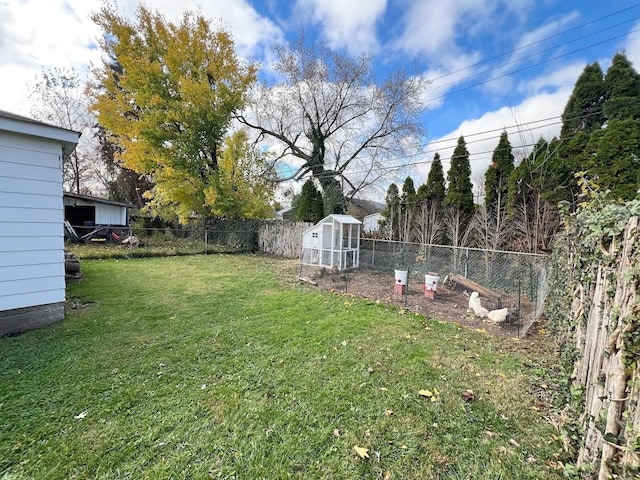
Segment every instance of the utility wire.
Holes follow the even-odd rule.
[[[550,62],[588,49],[626,36],[632,33],[640,31],[640,27],[624,34],[618,35],[596,43],[565,53],[525,67],[507,72],[507,73],[490,78],[484,81],[475,83],[446,93],[436,97],[425,100],[425,103],[443,98],[449,95],[461,92],[512,75]],[[461,82],[451,82],[447,85],[454,83],[460,83],[464,82],[464,78]]]
[[[496,70],[502,67],[517,63],[532,57],[554,50],[558,48],[593,36],[599,33],[616,28],[625,24],[637,21],[640,17],[636,17],[598,31],[566,42],[562,45],[555,45],[519,58],[503,63],[490,68]],[[432,88],[435,90],[441,89],[454,84],[462,83],[472,78],[474,78],[488,72],[491,69],[485,69],[481,71],[468,76],[458,81],[452,81]],[[559,57],[549,59],[542,63],[553,60]],[[448,74],[437,78],[439,79],[449,75]],[[570,52],[566,55],[579,51],[579,50],[572,52]],[[603,41],[606,42],[612,40],[608,39]],[[615,37],[612,39],[617,39],[619,37]],[[592,46],[587,46],[585,48],[589,48]],[[532,66],[538,66],[540,63]],[[472,67],[464,67],[466,69]]]
[[[492,61],[501,58],[519,51],[539,44],[551,39],[559,37],[565,34],[585,27],[625,12],[631,10],[640,6],[640,2],[629,7],[614,12],[561,32],[549,36],[536,41],[497,55],[470,65],[442,75],[430,80],[435,81],[450,76],[463,71]],[[621,22],[625,24],[629,22]],[[604,30],[595,33],[600,33]]]

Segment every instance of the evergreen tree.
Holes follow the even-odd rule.
[[[431,202],[435,200],[441,202],[444,200],[446,190],[445,187],[445,181],[442,164],[439,153],[436,153],[432,162],[426,183],[422,185],[418,188],[417,196],[419,201],[427,200]]]
[[[406,241],[412,241],[412,224],[415,211],[417,196],[413,180],[409,175],[403,183],[401,199],[401,224],[399,225],[401,234],[401,240]]]
[[[548,174],[544,176],[545,183],[542,187],[542,194],[554,207],[561,201],[567,201],[572,207],[576,205],[580,190],[575,177],[576,172],[585,170],[584,153],[591,133],[600,129],[606,120],[602,110],[605,97],[605,90],[602,70],[599,64],[597,62],[586,66],[576,83],[562,115],[563,124],[559,140],[550,150],[549,155],[545,156],[545,170]]]
[[[629,118],[636,119],[640,118],[640,77],[630,62],[623,53],[618,53],[612,58],[612,63],[607,72],[604,81],[605,98],[604,105],[604,114],[609,121],[616,119],[624,119]]]
[[[508,190],[509,177],[514,168],[514,158],[511,145],[508,138],[507,132],[503,131],[500,137],[499,143],[493,153],[492,161],[485,175],[485,205],[488,212],[502,211],[506,207]]]
[[[416,198],[416,192],[413,180],[410,176],[407,176],[403,184],[401,200],[401,204],[409,208],[415,204]]]
[[[612,197],[616,199],[629,200],[635,198],[640,187],[640,123],[632,118],[610,120],[605,128],[592,134],[586,149],[587,166],[589,175],[600,188],[610,190]]]
[[[304,183],[299,195],[294,201],[293,207],[295,220],[316,223],[322,219],[324,215],[324,209],[322,199],[322,195],[317,189],[314,183],[310,178]]]
[[[549,144],[545,139],[541,137],[533,148],[532,152],[515,167],[511,173],[508,180],[507,209],[508,218],[513,219],[525,204],[526,204],[536,188],[540,191],[543,181],[536,173],[543,174],[549,148]]]
[[[421,243],[428,244],[434,244],[442,241],[443,231],[443,219],[441,206],[444,200],[445,194],[445,180],[440,155],[436,153],[433,160],[426,182],[419,187],[416,194],[417,200],[417,219],[415,223],[418,238]]]
[[[602,109],[605,93],[602,70],[598,62],[586,66],[576,82],[575,86],[562,114],[562,119],[563,123],[561,131],[561,139],[572,135],[579,131],[584,131],[591,132],[600,128],[605,120]]]
[[[469,155],[464,138],[461,135],[452,156],[450,168],[447,175],[448,186],[446,191],[444,205],[460,209],[463,213],[470,214],[474,212],[475,208],[473,197],[473,189],[470,177],[471,173]]]
[[[381,227],[381,230],[386,232],[388,239],[393,240],[397,240],[399,237],[399,222],[398,220],[400,216],[400,196],[398,188],[395,183],[391,183],[387,190],[385,199],[386,207],[381,213],[382,218],[380,223]]]

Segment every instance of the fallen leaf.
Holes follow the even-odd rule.
[[[355,446],[354,445],[353,449],[358,456],[363,459],[368,458],[369,458],[368,449],[363,447]]]
[[[383,476],[383,480],[389,480],[391,477],[391,472],[389,471],[385,471],[387,472],[384,472]]]
[[[345,347],[347,346],[347,341],[345,340],[344,339],[341,343],[342,346]]]
[[[462,399],[468,402],[471,402],[475,400],[475,396],[472,390],[470,389],[466,389],[461,393]]]
[[[515,447],[520,447],[520,445],[515,439],[511,439],[510,438],[509,443]]]
[[[393,415],[393,411],[388,409],[386,410],[384,411],[386,412],[384,412],[387,417],[389,417]]]
[[[368,429],[364,432],[364,436],[366,437],[370,437],[371,435],[371,433],[369,429]]]
[[[404,309],[402,309],[397,312],[401,315],[405,315],[406,314],[406,310]]]
[[[372,372],[373,374],[374,370],[372,367],[368,367],[367,369],[367,373],[371,374]]]
[[[420,396],[429,397],[433,397],[433,392],[429,391],[431,390],[426,390],[422,389],[424,390],[419,390],[418,393]]]
[[[87,417],[88,411],[86,410],[82,412],[75,416],[74,415],[74,419],[82,420],[83,419]]]
[[[333,436],[336,438],[340,437],[341,434],[339,428],[338,430],[337,428],[333,430]]]

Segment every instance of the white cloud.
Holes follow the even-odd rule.
[[[372,53],[378,50],[378,41],[376,35],[376,24],[386,9],[387,0],[369,0],[364,2],[356,0],[347,1],[341,0],[297,0],[296,11],[302,15],[306,14],[312,22],[320,24],[323,30],[323,35],[327,40],[328,45],[333,48],[342,48],[346,47],[351,54]]]
[[[576,61],[557,69],[551,70],[541,76],[523,81],[518,84],[518,91],[530,95],[536,94],[545,90],[570,87],[572,88],[580,75],[586,66],[586,62]]]
[[[42,68],[74,68],[80,72],[87,70],[91,62],[99,63],[101,52],[95,47],[100,31],[90,18],[91,13],[99,10],[104,3],[100,0],[4,0],[0,5],[0,76],[3,80],[3,87],[0,93],[0,108],[29,116],[28,96],[31,86]],[[260,16],[246,0],[228,0],[224,2],[206,2],[207,6],[197,10],[214,22],[221,19],[231,32],[235,40],[239,56],[248,60],[261,56],[271,43],[282,41],[283,35],[279,28],[270,20]],[[168,21],[178,21],[186,8],[183,3],[167,0],[154,0],[152,8],[163,13]],[[139,2],[133,0],[125,0],[118,3],[118,11],[131,19]]]
[[[541,137],[549,140],[560,133],[560,117],[573,87],[572,83],[555,90],[553,93],[543,92],[529,97],[519,104],[512,107],[505,106],[497,110],[486,113],[475,119],[465,120],[454,130],[438,138],[434,138],[427,146],[426,158],[430,160],[437,151],[441,156],[445,177],[450,165],[450,160],[460,135],[464,136],[469,151],[472,170],[471,180],[483,179],[502,130],[506,129],[517,160],[528,154],[532,145]],[[427,164],[424,168],[420,168],[418,173],[414,178],[418,184],[424,182],[431,164]],[[551,120],[544,119],[555,118]]]
[[[635,69],[640,72],[640,31],[635,31],[626,37],[624,48],[627,58],[632,62]],[[631,30],[640,30],[640,22],[636,22]]]
[[[443,104],[445,95],[475,72],[476,68],[472,66],[479,61],[479,53],[472,55],[460,55],[444,58],[441,66],[430,69],[421,75],[429,83],[423,94],[423,100],[429,109],[433,110],[439,107]]]

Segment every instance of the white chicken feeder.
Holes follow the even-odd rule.
[[[331,214],[312,227],[304,231],[302,235],[302,254],[301,263],[304,265],[317,266],[329,268],[336,268],[340,271],[359,267],[360,233],[361,222],[351,215]]]
[[[402,270],[396,269],[394,272],[395,279],[394,290],[394,294],[402,295],[406,293],[407,284],[408,278],[408,270]]]
[[[435,292],[437,291],[438,283],[440,278],[437,273],[430,272],[425,275],[425,288],[424,292],[425,296],[431,299],[435,299]]]

